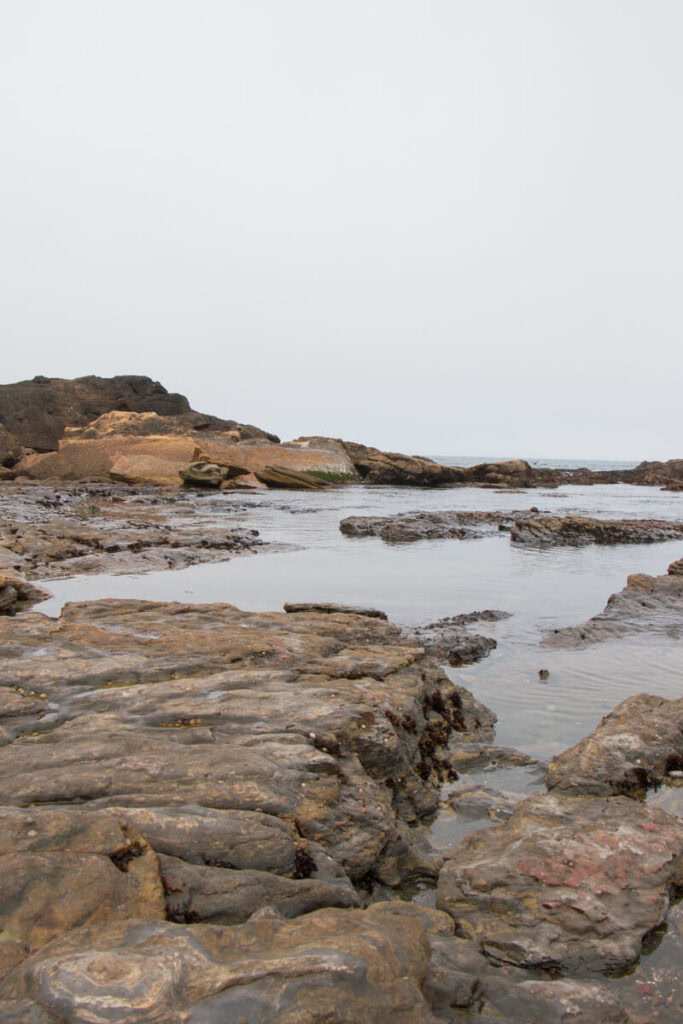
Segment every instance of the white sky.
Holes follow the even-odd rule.
[[[0,0],[0,318],[3,383],[36,375],[145,373],[184,393],[199,410],[252,422],[287,437],[317,432],[410,452],[637,459],[683,457],[683,158],[683,3],[676,0],[18,0]]]

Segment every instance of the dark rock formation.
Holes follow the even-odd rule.
[[[572,973],[611,973],[625,970],[638,960],[644,938],[665,920],[676,887],[683,881],[683,834],[678,819],[626,797],[598,798],[561,796],[553,793],[524,800],[505,824],[472,834],[459,846],[440,874],[437,905],[455,917],[460,933],[474,940],[490,960],[530,968],[554,969]]]
[[[655,577],[644,574],[634,574],[628,577],[627,586],[621,591],[611,596],[602,612],[581,625],[556,629],[542,640],[545,645],[555,647],[585,647],[597,642],[640,633],[658,634],[671,638],[677,638],[683,636],[683,559],[670,564],[667,575]]]
[[[496,640],[490,637],[469,632],[467,626],[480,621],[496,621],[509,617],[509,613],[492,610],[469,613],[443,618],[428,625],[404,629],[404,636],[412,642],[419,644],[439,660],[446,661],[453,666],[460,666],[476,662],[487,656],[497,645]]]
[[[142,435],[151,434],[182,434],[211,431],[219,433],[234,431],[237,439],[254,437],[276,441],[276,436],[251,426],[192,411],[186,396],[170,393],[160,384],[145,376],[122,375],[109,378],[88,376],[70,380],[41,377],[12,384],[0,385],[0,421],[25,446],[40,452],[55,451],[67,428],[88,428],[71,432],[71,437],[100,438],[115,433]],[[114,411],[136,414],[158,414],[153,418],[143,416],[113,417],[104,415]]]
[[[387,616],[385,612],[377,609],[346,605],[328,602],[291,602],[284,605],[284,611],[291,614],[294,613],[311,612],[333,614],[347,614],[364,616],[386,620]]]
[[[41,451],[54,451],[67,426],[81,426],[114,409],[141,412],[151,411],[164,415],[176,415],[190,412],[189,401],[182,395],[168,393],[162,385],[144,376],[118,376],[111,378],[89,376],[71,380],[40,377],[12,384],[0,385],[0,422],[19,439],[22,445]]]
[[[576,795],[586,794],[598,796],[642,794],[648,787],[657,786],[672,772],[683,771],[683,699],[671,700],[645,694],[640,694],[624,701],[608,714],[589,735],[550,763],[547,782],[549,790]]]
[[[96,439],[113,436],[153,436],[198,434],[210,438],[214,435],[228,435],[236,442],[247,440],[258,440],[279,443],[279,437],[250,424],[243,424],[231,419],[226,420],[218,417],[193,411],[170,415],[161,416],[154,412],[136,412],[112,411],[81,427],[67,427],[64,433],[65,439]]]
[[[660,520],[604,520],[580,516],[539,516],[517,520],[512,527],[510,537],[512,543],[538,547],[557,546],[568,546],[579,547],[591,544],[609,545],[622,544],[654,543],[683,538],[683,523]]]
[[[339,529],[344,535],[358,537],[377,536],[389,543],[405,543],[428,539],[467,539],[480,537],[487,533],[510,529],[516,520],[529,514],[521,512],[504,513],[500,512],[454,511],[434,512],[416,511],[385,516],[351,516],[341,520]]]

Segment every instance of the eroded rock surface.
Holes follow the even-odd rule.
[[[505,824],[469,835],[440,873],[437,905],[453,916],[461,933],[474,940],[490,960],[528,968],[551,968],[578,973],[623,971],[638,960],[644,938],[664,921],[677,887],[683,882],[683,833],[678,819],[626,797],[599,798],[566,796],[553,793],[524,800]]]
[[[595,643],[641,633],[647,633],[677,639],[683,636],[683,560],[678,560],[670,565],[666,575],[654,577],[644,574],[634,574],[628,577],[627,585],[621,592],[611,595],[604,610],[581,625],[557,629],[546,635],[542,641],[545,645],[555,647],[586,647]]]
[[[646,694],[639,694],[623,702],[607,715],[589,735],[550,763],[548,770],[548,788],[562,793],[598,795],[637,794],[664,781],[671,773],[683,771],[683,699],[670,700]]]
[[[230,606],[124,601],[68,604],[57,621],[33,612],[0,622],[0,691],[4,695],[0,735],[0,807],[29,807],[37,829],[52,806],[105,811],[138,832],[158,855],[167,915],[174,920],[240,922],[265,905],[289,917],[323,906],[354,906],[359,902],[355,884],[397,887],[409,878],[436,877],[440,862],[412,827],[438,806],[438,782],[451,773],[448,745],[454,736],[470,739],[490,737],[493,716],[444,676],[421,648],[399,644],[400,629],[382,619],[344,612],[248,614]]]

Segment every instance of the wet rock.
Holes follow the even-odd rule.
[[[295,613],[310,612],[325,614],[347,614],[364,616],[372,618],[387,619],[386,613],[377,609],[346,605],[328,602],[289,602],[284,605],[284,611],[291,614]]]
[[[508,617],[508,613],[492,610],[485,610],[443,618],[424,626],[404,629],[404,636],[411,642],[418,643],[434,656],[456,667],[476,662],[487,656],[498,644],[494,638],[469,632],[467,625],[481,621],[496,621]]]
[[[550,763],[548,770],[548,788],[557,792],[603,796],[615,794],[637,794],[660,783],[673,771],[683,769],[683,699],[670,700],[646,694],[639,694],[623,702],[601,720],[600,724],[585,738]]]
[[[515,513],[465,511],[430,512],[419,511],[386,516],[351,516],[340,521],[340,530],[344,535],[358,537],[377,536],[388,542],[404,543],[427,539],[471,539],[511,527],[517,516],[527,514]]]
[[[0,992],[9,1013],[13,1005],[34,1005],[54,1015],[54,1019],[106,1024],[113,1022],[179,1024],[190,1019],[212,1024],[230,1020],[231,1024],[278,1024],[286,1020],[333,1021],[337,1024],[384,1024],[388,1019],[401,1024],[429,1024],[433,1019],[422,993],[430,952],[424,914],[412,908],[400,914],[380,903],[366,911],[321,910],[291,922],[265,916],[235,927],[197,925],[189,927],[165,922],[132,921],[79,929],[33,956],[9,976]]]
[[[473,940],[492,962],[513,964],[519,967],[553,969],[574,973],[611,973],[625,970],[638,960],[644,938],[665,920],[674,890],[681,881],[683,838],[678,819],[624,797],[603,798],[573,797],[552,793],[523,800],[505,824],[471,834],[454,852],[439,876],[437,906],[453,915],[460,933]]]
[[[683,535],[683,524],[664,520],[603,520],[579,516],[555,517],[551,515],[518,520],[511,529],[510,538],[512,543],[536,547],[563,546],[581,547],[590,544],[602,545],[652,543],[680,539]]]
[[[644,574],[634,574],[628,577],[627,586],[621,591],[611,596],[602,612],[581,625],[557,629],[545,636],[542,642],[545,646],[582,648],[601,641],[642,633],[661,635],[675,639],[683,636],[683,575],[680,570],[680,560],[671,564],[666,575],[654,577]]]

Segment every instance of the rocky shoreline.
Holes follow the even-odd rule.
[[[547,487],[563,481],[520,461],[462,469],[316,436],[285,444],[259,428],[195,413],[185,399],[144,378],[59,382],[44,378],[0,388],[0,436],[4,514],[0,529],[0,1022],[12,1024],[381,1024],[552,1023],[675,1024],[681,1017],[675,969],[652,968],[642,957],[670,921],[673,940],[683,879],[681,819],[650,802],[655,788],[673,793],[683,781],[683,702],[641,693],[622,702],[585,738],[543,766],[522,751],[495,746],[495,716],[443,670],[484,658],[497,643],[478,631],[508,615],[490,608],[401,628],[378,609],[323,602],[289,602],[282,612],[247,612],[232,605],[110,599],[66,604],[57,619],[29,609],[46,597],[41,580],[170,569],[273,550],[244,519],[226,521],[226,504],[213,491],[278,487],[316,489],[340,482],[415,486]],[[508,534],[513,544],[537,547],[658,542],[683,537],[683,523],[550,515],[535,508],[521,512],[423,512],[343,519],[339,529],[348,537],[377,536],[390,543]],[[663,577],[636,575],[589,623],[549,633],[544,643],[579,647],[639,631],[680,638],[683,606],[680,560]],[[505,767],[534,772],[534,794],[528,795],[469,781],[473,772]],[[469,834],[447,852],[430,843],[430,829],[444,806],[470,823]],[[645,463],[637,482],[676,481],[678,468]],[[229,498],[232,513],[254,507],[236,494]],[[416,890],[431,894],[435,907],[410,901]],[[27,395],[45,399],[32,420]]]

